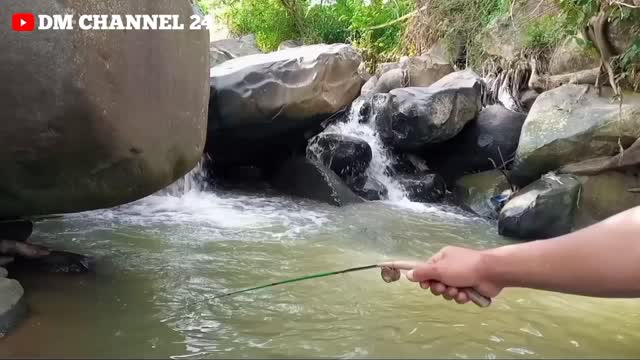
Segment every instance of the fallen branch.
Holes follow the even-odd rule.
[[[600,75],[600,67],[579,71],[572,73],[549,76],[541,76],[533,69],[529,82],[529,87],[540,92],[550,90],[566,84],[586,84],[593,85],[597,83]]]

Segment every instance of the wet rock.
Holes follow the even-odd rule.
[[[347,185],[353,189],[361,189],[364,185],[367,179],[365,173],[372,159],[372,151],[368,143],[361,139],[351,136],[334,133],[328,133],[324,132],[311,139],[307,148],[307,158],[318,161],[335,172]]]
[[[369,178],[363,188],[355,190],[356,194],[367,200],[372,201],[377,201],[387,199],[388,195],[388,191],[385,185],[378,181],[372,178]]]
[[[499,234],[514,238],[530,240],[554,238],[571,232],[574,226],[574,217],[581,185],[577,179],[570,175],[548,175],[521,190],[505,205],[500,214],[498,222]]]
[[[450,74],[427,88],[413,87],[392,90],[387,101],[379,106],[380,111],[374,111],[375,119],[382,141],[394,148],[407,151],[419,150],[430,144],[440,143],[450,139],[457,135],[467,123],[476,117],[482,108],[481,98],[483,85],[479,77],[470,71],[463,71]]]
[[[0,267],[0,278],[6,278],[8,276],[8,272],[4,267]]]
[[[492,105],[483,109],[475,120],[470,121],[461,132],[455,138],[426,150],[422,153],[423,157],[432,169],[443,176],[450,183],[463,175],[483,171],[491,170],[501,166],[514,157],[519,142],[521,130],[527,115],[509,110],[500,105]]]
[[[80,273],[95,272],[96,259],[93,257],[62,251],[51,251],[49,254],[41,257],[33,258],[26,258],[18,257],[10,267],[16,267],[23,268],[29,271],[39,272],[60,273]]]
[[[33,230],[33,223],[29,220],[17,220],[13,221],[5,220],[0,222],[0,239],[5,239],[19,241],[24,241],[28,239],[31,235]]]
[[[281,43],[280,43],[278,47],[278,51],[287,49],[292,48],[300,47],[304,45],[304,43],[302,41],[298,40],[286,40]]]
[[[415,175],[425,173],[429,171],[429,168],[424,160],[416,155],[407,153],[401,153],[396,156],[392,164],[388,170],[388,173],[395,176],[400,175],[407,175],[405,174]]]
[[[208,31],[84,31],[77,28],[71,31],[37,31],[0,37],[0,79],[0,109],[4,115],[0,125],[0,195],[0,219],[45,214],[74,212],[115,206],[145,197],[169,185],[192,169],[201,158],[205,140],[207,107],[209,97],[208,70]],[[126,1],[106,0],[97,2],[83,1],[52,1],[44,2],[4,1],[1,8],[4,14],[27,12],[50,14],[175,14],[186,20],[195,12],[189,1],[158,1],[154,0]],[[0,33],[11,33],[11,22],[0,20]]]
[[[210,42],[209,48],[210,60],[210,68],[235,58],[245,56],[261,53],[256,42],[255,36],[245,36],[238,39],[224,39]]]
[[[442,177],[436,174],[421,174],[417,175],[408,175],[397,179],[406,192],[409,199],[416,202],[437,202],[443,200],[446,190],[446,186]]]
[[[606,219],[618,213],[640,205],[640,173],[637,167],[613,171],[607,171],[592,175],[585,175],[577,176],[578,181],[581,183],[579,206],[576,212],[576,227],[581,228]]]
[[[482,217],[490,219],[497,219],[500,212],[500,206],[493,199],[506,191],[510,190],[510,186],[504,175],[498,170],[493,170],[475,174],[467,175],[462,177],[456,181],[454,189],[454,195],[457,202],[464,208]]]
[[[287,194],[299,197],[318,201],[330,204],[336,206],[343,206],[355,203],[363,202],[332,170],[320,163],[303,157],[294,157],[285,162],[280,168],[272,181],[275,188]]]
[[[19,322],[25,317],[27,310],[25,302],[22,300],[24,293],[22,286],[15,280],[0,277],[0,338],[4,336],[18,325]]]
[[[207,146],[206,151],[217,165],[250,165],[261,166],[280,162],[294,151],[306,148],[309,133],[320,132],[320,124],[350,104],[359,94],[363,81],[357,70],[363,59],[353,47],[342,44],[305,46],[264,54],[251,55],[230,60],[211,69],[211,97]]]
[[[624,103],[621,109],[618,103],[610,101],[610,96],[598,96],[598,90],[588,85],[566,85],[542,94],[536,101],[528,115],[523,127],[512,173],[514,183],[520,186],[528,184],[547,172],[555,170],[564,165],[597,157],[616,155],[621,147],[627,148],[640,137],[640,94],[628,93],[624,95]]]

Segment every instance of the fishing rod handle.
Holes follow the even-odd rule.
[[[466,288],[462,289],[464,290],[472,302],[478,306],[482,308],[485,308],[491,305],[491,299],[482,295],[473,288]]]

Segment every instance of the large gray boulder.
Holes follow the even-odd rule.
[[[521,239],[531,240],[546,239],[563,235],[572,231],[574,227],[574,217],[578,202],[578,196],[581,186],[579,181],[571,175],[548,175],[524,188],[502,208],[498,221],[499,233],[504,236]]]
[[[389,94],[375,94],[363,97],[360,101],[365,103],[361,106],[359,115],[364,122],[374,122],[384,143],[397,149],[410,151],[423,149],[427,145],[444,142],[454,137],[463,129],[466,124],[477,116],[482,108],[483,81],[472,71],[462,71],[450,74],[428,87],[411,87],[392,90]]]
[[[0,123],[0,208],[0,218],[80,211],[114,206],[136,200],[164,188],[191,170],[201,158],[205,139],[209,90],[207,78],[208,64],[208,31],[36,31],[28,33],[12,32],[8,14],[23,12],[50,14],[74,13],[79,14],[176,14],[187,20],[194,12],[189,0],[171,1],[144,0],[128,2],[110,0],[97,2],[69,1],[28,2],[17,0],[7,0],[2,3],[3,19],[0,23],[0,79],[0,107],[3,117]]]
[[[404,57],[397,63],[388,63],[381,66],[372,84],[363,89],[361,95],[366,95],[370,93],[386,93],[394,89],[405,87],[427,87],[454,71],[453,65],[444,60],[435,56],[426,54],[421,56],[408,57]]]
[[[274,187],[282,192],[294,196],[314,200],[336,206],[343,206],[351,204],[363,202],[363,200],[354,193],[343,182],[333,171],[319,162],[308,159],[304,157],[293,157],[283,163],[272,180]]]
[[[248,35],[237,39],[232,38],[213,41],[209,44],[210,63],[210,67],[213,67],[231,59],[261,53],[261,52],[257,45],[255,35]]]
[[[430,167],[451,182],[465,174],[494,169],[513,157],[517,149],[521,131],[526,115],[509,110],[500,105],[492,105],[483,109],[475,120],[470,121],[464,129],[454,138],[442,144],[433,147],[423,152],[423,156]]]
[[[259,54],[233,59],[211,69],[211,104],[209,119],[207,151],[218,164],[235,165],[259,164],[273,159],[278,154],[287,153],[290,146],[302,144],[303,148],[306,144],[305,132],[317,129],[322,121],[348,106],[358,95],[363,81],[357,70],[363,59],[352,46],[341,44],[297,47],[267,54]]]
[[[549,171],[555,170],[564,165],[601,156],[609,156],[618,153],[620,149],[629,147],[636,139],[640,138],[640,94],[628,93],[624,95],[624,102],[622,106],[606,96],[598,96],[597,88],[587,85],[566,85],[542,94],[535,102],[523,126],[512,175],[514,183],[521,186],[529,183]]]
[[[16,326],[22,319],[26,315],[27,309],[26,305],[23,299],[24,291],[18,281],[6,278],[6,271],[4,268],[0,268],[0,339],[4,336]]]

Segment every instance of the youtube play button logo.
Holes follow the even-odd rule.
[[[12,26],[14,31],[25,32],[35,31],[35,15],[31,13],[15,13],[12,18]]]

